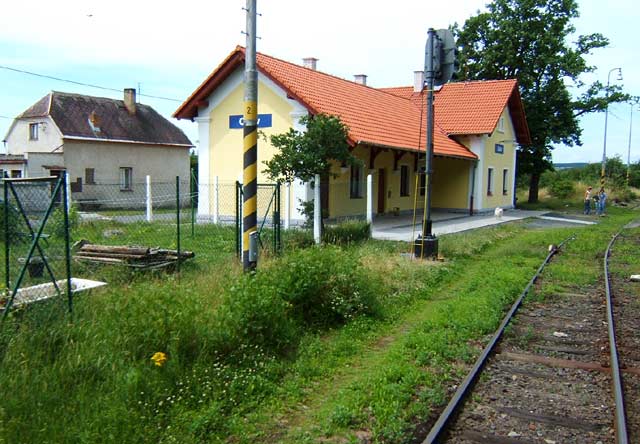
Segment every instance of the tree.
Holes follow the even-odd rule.
[[[291,128],[285,133],[269,136],[269,143],[279,151],[271,159],[264,162],[267,167],[265,171],[271,179],[290,183],[295,179],[299,179],[305,182],[312,180],[316,174],[323,176],[330,175],[332,160],[341,164],[353,165],[359,161],[352,154],[348,142],[348,127],[337,117],[324,114],[319,114],[314,116],[305,116],[300,119],[300,123],[306,126],[306,131],[301,132]]]
[[[487,5],[488,12],[480,13],[468,19],[461,30],[454,26],[460,48],[461,79],[498,79],[517,78],[524,105],[532,141],[529,146],[520,146],[518,152],[518,175],[529,174],[529,203],[537,202],[540,177],[543,172],[552,168],[551,153],[554,144],[562,143],[570,146],[581,145],[581,130],[578,117],[591,112],[603,111],[609,103],[628,100],[629,96],[621,92],[621,88],[615,85],[607,87],[598,81],[588,86],[579,79],[582,74],[594,71],[595,67],[588,65],[585,59],[593,50],[608,46],[608,39],[598,33],[573,37],[575,29],[571,22],[579,16],[577,2],[573,0],[495,0]],[[569,91],[570,86],[582,91],[577,97],[572,97]],[[574,38],[576,42],[568,43],[569,38]]]

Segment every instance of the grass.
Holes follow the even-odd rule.
[[[13,314],[0,333],[0,443],[118,442],[127,443],[355,442],[356,431],[376,442],[408,442],[425,418],[446,400],[449,386],[455,383],[475,357],[482,343],[546,255],[546,246],[570,236],[570,229],[532,230],[520,223],[442,237],[440,243],[445,262],[416,262],[400,255],[408,250],[404,243],[368,241],[341,247],[290,250],[281,258],[265,257],[255,278],[244,277],[233,259],[233,229],[198,225],[195,239],[185,234],[183,248],[196,250],[196,259],[185,264],[180,276],[163,273],[134,274],[117,269],[78,269],[84,273],[95,273],[111,284],[77,300],[73,320],[49,303]],[[579,237],[551,265],[539,293],[543,296],[560,288],[588,285],[599,276],[596,253],[616,228],[638,214],[629,210],[613,209],[599,226],[580,228]],[[169,247],[175,238],[171,227],[98,222],[84,226],[77,235],[98,243],[156,242],[150,244]],[[300,311],[306,295],[316,297],[314,305],[326,308],[309,318],[312,306]],[[167,363],[159,368],[150,359],[155,352],[167,353]],[[281,332],[269,338],[263,334],[275,331]]]

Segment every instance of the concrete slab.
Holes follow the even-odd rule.
[[[523,219],[541,216],[547,213],[546,211],[506,210],[501,218],[497,218],[493,215],[480,215],[470,216],[462,214],[450,213],[434,213],[432,217],[433,223],[433,232],[437,235],[450,234]],[[415,228],[412,222],[413,218],[409,216],[399,216],[392,219],[385,217],[378,224],[378,219],[374,220],[372,231],[372,237],[376,239],[387,240],[402,241],[409,242],[413,241],[422,230],[422,225],[421,220],[416,223]]]

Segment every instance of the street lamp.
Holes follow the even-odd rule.
[[[606,156],[607,129],[608,117],[608,102],[610,79],[611,72],[618,71],[618,75],[617,80],[622,80],[622,72],[620,67],[614,68],[609,71],[607,77],[606,99],[607,101],[605,111],[605,128],[604,133],[603,154],[601,170],[601,187],[604,187],[605,178]]]

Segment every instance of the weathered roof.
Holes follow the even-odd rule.
[[[92,139],[98,141],[111,141],[191,147],[193,145],[184,133],[180,129],[158,113],[151,107],[144,104],[136,103],[136,112],[132,116],[127,110],[122,100],[54,91],[41,99],[20,115],[16,119],[50,116],[62,133],[63,138],[72,139]],[[89,121],[93,112],[95,124]]]
[[[394,88],[378,89],[347,80],[259,53],[257,57],[257,69],[286,91],[288,95],[303,104],[312,114],[323,113],[339,116],[349,129],[349,136],[351,144],[364,144],[409,150],[424,151],[426,118],[422,104],[424,94],[413,94],[412,90],[404,88]],[[176,111],[173,117],[193,119],[197,114],[199,106],[204,106],[209,95],[236,69],[244,63],[244,48],[237,47],[212,73]],[[434,150],[436,155],[469,158],[478,158],[469,149],[449,136],[464,133],[450,130],[458,128],[450,126],[451,119],[445,119],[442,126],[436,109],[436,124],[434,134]],[[498,94],[500,100],[487,99],[494,109],[501,104],[503,109],[510,97]],[[458,102],[448,100],[457,106],[452,114],[464,109],[456,105],[464,103],[465,98],[461,97]],[[516,81],[509,81],[509,85],[517,90]],[[464,90],[454,90],[454,97],[456,92],[464,94]],[[460,119],[472,117],[468,113]],[[497,124],[498,114],[492,128]]]
[[[0,164],[22,164],[26,163],[26,159],[25,159],[24,155],[20,154],[21,155],[9,154],[0,154]]]

